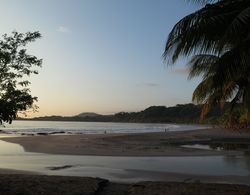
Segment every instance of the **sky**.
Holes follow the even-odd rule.
[[[157,105],[172,106],[191,102],[192,92],[200,79],[188,80],[185,65],[188,59],[180,59],[175,66],[168,66],[163,61],[162,55],[168,34],[174,25],[184,16],[198,9],[197,5],[190,4],[185,1],[167,0],[39,0],[1,0],[0,17],[1,23],[0,34],[10,33],[14,30],[19,32],[40,31],[42,38],[31,44],[28,48],[29,53],[43,59],[43,65],[38,74],[30,77],[32,95],[37,96],[39,109],[37,113],[28,113],[28,116],[62,115],[67,116],[74,115],[84,112],[95,112],[103,114],[109,114],[123,111],[127,112],[143,110],[150,106]]]

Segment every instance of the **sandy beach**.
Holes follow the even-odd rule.
[[[240,194],[245,195],[249,195],[250,191],[250,187],[242,185],[216,184],[199,183],[199,181],[191,182],[141,182],[133,184],[122,184],[110,182],[107,180],[98,178],[82,177],[49,176],[39,175],[16,175],[7,174],[1,175],[0,182],[0,193],[5,195],[22,194],[30,195],[37,194],[42,194],[51,195],[58,194],[70,195],[74,194],[93,195],[136,195],[140,194],[161,195],[166,195],[166,191],[168,195],[184,195],[182,194],[190,195],[212,195],[210,194],[217,195],[225,194],[230,195],[236,195]]]
[[[205,129],[201,130],[197,130],[178,132],[143,133],[125,134],[91,134],[69,135],[56,135],[34,136],[29,136],[2,138],[2,140],[22,145],[26,151],[33,152],[55,154],[80,155],[118,156],[193,156],[212,155],[235,154],[239,154],[243,152],[239,150],[229,151],[231,150],[208,150],[193,148],[185,148],[181,145],[192,144],[202,144],[227,142],[232,143],[249,143],[250,137],[250,133],[246,132],[232,131],[221,129]]]
[[[233,154],[242,154],[244,150],[214,150],[191,148],[183,148],[182,145],[193,144],[226,143],[249,144],[250,136],[249,132],[230,131],[218,128],[212,129],[194,130],[182,132],[141,133],[131,134],[91,134],[69,135],[51,135],[11,137],[2,137],[1,139],[8,142],[20,144],[26,151],[33,152],[53,154],[82,155],[121,156],[201,156]],[[39,175],[34,172],[30,172],[5,169],[0,169],[1,178],[0,187],[3,194],[16,194],[20,193],[29,194],[112,194],[120,195],[125,194],[167,194],[198,194],[250,194],[249,180],[249,176],[219,176],[197,175],[181,173],[160,172],[127,170],[133,172],[134,176],[149,175],[154,176],[164,182],[140,182],[127,184],[111,182],[105,179],[84,177],[52,176]],[[246,184],[248,186],[233,184],[234,183]],[[227,184],[218,184],[221,183],[232,183],[231,185]]]

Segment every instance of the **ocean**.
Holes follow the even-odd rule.
[[[101,122],[76,122],[54,121],[21,121],[16,120],[11,124],[4,124],[4,126],[0,126],[0,130],[10,133],[23,134],[50,133],[61,132],[71,134],[86,134],[109,133],[138,133],[153,132],[176,131],[183,131],[208,128],[210,127],[206,125],[198,125],[176,124],[169,124],[147,123],[123,123]]]

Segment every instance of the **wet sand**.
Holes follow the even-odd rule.
[[[18,170],[10,169],[4,169],[0,168],[0,175],[6,175],[4,174],[13,175],[18,175],[16,174],[21,175],[19,174],[26,175],[33,175],[37,174],[35,175],[39,174],[37,172],[27,171]]]
[[[159,179],[159,174],[161,174],[161,180],[166,182],[143,182],[128,184],[114,183],[104,179],[83,177],[51,176],[38,175],[33,172],[28,172],[4,169],[0,169],[0,193],[3,194],[114,194],[118,195],[129,194],[166,194],[167,191],[169,195],[176,194],[233,194],[250,194],[250,180],[249,176],[213,176],[170,173],[160,173],[144,171],[126,170],[132,172],[136,175],[148,174]],[[241,151],[217,151],[186,148],[179,147],[183,144],[194,143],[205,143],[214,140],[228,140],[239,143],[249,142],[250,138],[250,134],[247,132],[229,131],[221,129],[208,129],[204,130],[199,130],[180,132],[129,134],[68,135],[23,136],[19,137],[1,138],[2,140],[22,145],[26,151],[56,154],[88,155],[133,156],[194,156],[211,155],[236,154],[241,154]],[[239,183],[248,185],[248,186],[233,184],[214,184],[216,183]]]
[[[98,178],[82,177],[49,176],[29,175],[9,175],[1,175],[0,180],[0,193],[5,195],[12,194],[24,194],[28,195],[39,194],[48,194],[46,195],[59,194],[70,195],[74,194],[93,195],[93,194],[100,195],[136,195],[140,194],[161,195],[169,194],[168,195],[184,194],[201,195],[199,194],[208,195],[219,195],[223,194],[232,195],[237,195],[239,194],[246,195],[250,194],[250,187],[242,185],[214,184],[200,183],[199,181],[187,182],[141,182],[133,184],[122,184],[109,182],[108,180]]]
[[[80,155],[116,156],[194,156],[213,155],[236,154],[241,154],[241,151],[225,151],[207,150],[191,148],[184,148],[180,146],[184,144],[205,143],[213,141],[219,142],[223,140],[230,140],[234,142],[240,143],[244,142],[249,143],[250,139],[250,133],[246,132],[232,131],[221,129],[205,129],[201,130],[197,130],[178,132],[142,133],[130,134],[91,134],[69,135],[55,135],[33,136],[12,137],[8,138],[1,138],[2,140],[22,145],[26,151],[33,152],[55,154]]]

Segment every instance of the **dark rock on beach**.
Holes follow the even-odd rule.
[[[74,167],[72,166],[74,165],[63,165],[65,166],[60,166],[46,167],[50,170],[54,170],[53,171],[65,169]]]
[[[37,135],[45,135],[43,136],[48,135],[48,133],[40,132],[41,133],[37,133]]]
[[[54,131],[56,132],[47,133],[51,135],[56,134],[65,134],[65,131]]]

